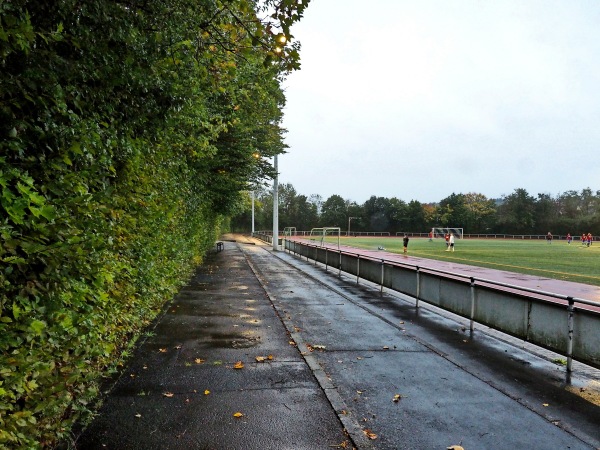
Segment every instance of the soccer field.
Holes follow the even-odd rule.
[[[564,241],[554,241],[550,244],[543,240],[468,239],[455,240],[455,252],[446,252],[446,245],[443,239],[437,238],[430,242],[428,238],[411,238],[408,247],[408,254],[414,256],[515,272],[593,285],[600,286],[600,242],[595,242],[591,247],[584,247],[578,241],[568,244]],[[388,252],[403,253],[402,236],[396,237],[340,237],[340,244],[359,248],[375,250],[382,246]],[[327,238],[331,242],[335,241],[331,238]]]

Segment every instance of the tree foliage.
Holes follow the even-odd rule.
[[[285,99],[279,84],[288,72],[299,67],[298,44],[291,39],[290,26],[300,18],[309,1],[273,0],[193,1],[131,0],[126,2],[102,0],[62,0],[50,1],[13,0],[0,3],[0,445],[16,448],[47,447],[66,435],[97,394],[100,375],[110,368],[142,328],[147,325],[188,276],[217,237],[224,218],[243,209],[242,189],[274,173],[268,159],[284,151],[281,113]]]
[[[523,189],[518,189],[500,199],[490,199],[480,193],[452,194],[437,203],[423,204],[414,199],[407,203],[395,197],[389,198],[373,196],[360,205],[335,193],[323,202],[319,194],[311,194],[308,198],[308,206],[304,209],[295,209],[292,214],[292,206],[297,202],[306,202],[306,196],[300,194],[289,184],[284,184],[284,201],[280,200],[279,209],[280,227],[292,226],[304,232],[318,226],[338,226],[345,230],[352,216],[351,231],[388,232],[392,234],[403,232],[425,233],[433,227],[462,227],[466,234],[545,234],[550,230],[556,234],[591,232],[595,235],[600,235],[600,191],[594,192],[588,188],[578,191],[568,191],[555,197],[540,192],[536,198]],[[257,207],[257,229],[270,229],[272,225],[272,192],[264,189],[259,196],[261,200]],[[237,230],[248,231],[249,221],[246,214],[237,218]]]

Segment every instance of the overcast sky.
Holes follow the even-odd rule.
[[[292,184],[300,195],[320,194],[325,200],[333,193],[361,204],[372,195],[398,198],[405,201],[437,202],[453,193],[476,192],[495,199],[524,187],[533,197],[540,193],[555,195],[570,190],[600,190],[600,1],[504,0],[500,1],[450,0],[312,0],[302,20],[291,32],[302,43],[301,70],[290,75],[284,85],[287,99],[284,122],[288,153],[279,157],[280,182]]]

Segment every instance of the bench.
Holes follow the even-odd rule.
[[[222,242],[217,242],[216,245],[216,251],[219,252],[223,250],[224,248],[224,243]]]

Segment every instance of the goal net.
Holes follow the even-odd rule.
[[[283,231],[283,235],[286,236],[296,236],[297,234],[296,227],[285,227]]]
[[[435,227],[431,230],[433,237],[438,238],[444,238],[446,234],[451,234],[456,237],[454,238],[463,239],[463,228],[453,227]]]
[[[337,246],[339,250],[340,242],[341,228],[337,227],[320,227],[318,228],[312,228],[309,237],[310,240],[321,246],[326,242],[330,242],[335,243],[337,240]]]

